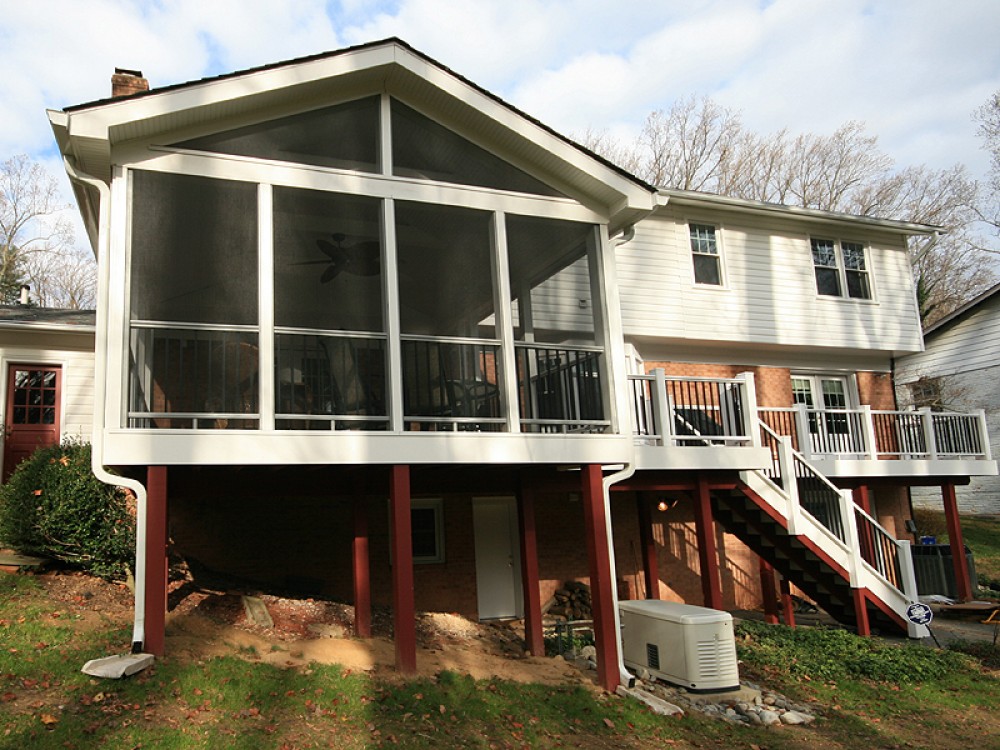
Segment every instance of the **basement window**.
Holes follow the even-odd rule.
[[[414,563],[445,563],[444,542],[443,502],[440,497],[430,499],[415,499],[411,501],[411,534]]]

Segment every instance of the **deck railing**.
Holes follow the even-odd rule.
[[[888,459],[930,459],[953,458],[991,459],[984,411],[965,414],[932,411],[928,409],[901,411],[874,410],[865,405],[857,409],[819,409],[798,405],[793,407],[765,407],[758,410],[761,420],[778,434],[791,438],[793,446],[807,458],[845,458],[865,460]]]
[[[745,375],[734,378],[668,377],[658,369],[649,374],[629,376],[633,432],[638,442],[653,445],[679,446],[739,446],[755,444],[754,430],[748,420],[753,418],[755,405],[752,376]]]
[[[516,368],[521,431],[532,433],[604,433],[612,425],[606,411],[602,370],[602,349],[598,347],[579,346],[571,347],[535,343],[517,342],[515,346]]]

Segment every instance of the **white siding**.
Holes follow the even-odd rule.
[[[981,304],[969,315],[929,335],[925,343],[926,351],[900,358],[897,370],[897,382],[904,383],[923,377],[936,377],[1000,367],[1000,294],[995,294]]]
[[[897,364],[897,383],[906,384],[923,377],[943,377],[943,390],[948,407],[957,411],[985,410],[993,458],[1000,458],[1000,294],[996,294],[980,304],[971,314],[931,334],[926,341],[926,351],[901,358]],[[972,477],[970,484],[956,489],[960,512],[970,514],[1000,514],[1000,477]],[[936,488],[914,488],[912,494],[914,506],[942,509],[940,491]]]
[[[8,366],[12,363],[58,365],[62,368],[62,395],[60,437],[78,437],[90,442],[92,436],[94,399],[94,334],[74,332],[28,331],[1,330],[0,335],[0,362],[2,366],[2,380],[0,384],[0,417],[6,425],[6,415]]]
[[[762,219],[734,213],[700,211],[690,214],[668,207],[637,225],[635,239],[619,248],[617,254],[624,331],[627,336],[754,343],[787,346],[817,346],[884,352],[920,351],[921,345],[911,272],[902,237],[861,228],[854,232],[777,219]],[[815,236],[866,242],[874,298],[871,302],[817,295],[809,240],[811,231]],[[718,225],[726,284],[718,289],[694,284],[687,221]]]

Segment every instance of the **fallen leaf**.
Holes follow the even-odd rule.
[[[615,724],[612,720],[608,718],[604,718],[603,720],[605,724],[608,728],[613,729],[615,728]]]
[[[54,725],[58,723],[58,718],[50,714],[44,713],[40,716],[41,722],[48,728],[54,728]]]

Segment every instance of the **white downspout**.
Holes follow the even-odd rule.
[[[107,359],[108,342],[107,335],[109,270],[110,264],[110,187],[101,180],[78,170],[68,157],[63,156],[64,166],[72,179],[95,188],[99,195],[97,260],[98,264],[98,294],[95,331],[95,385],[91,467],[95,476],[104,483],[130,490],[136,496],[136,554],[134,572],[134,612],[132,642],[132,654],[141,652],[145,638],[144,622],[145,594],[147,496],[145,486],[137,480],[111,474],[104,468],[104,407],[106,399]]]
[[[620,681],[628,687],[632,687],[635,681],[635,677],[624,664],[619,607],[617,591],[617,577],[612,522],[610,489],[614,484],[628,479],[635,474],[635,467],[633,462],[629,462],[620,470],[602,478],[603,497],[607,536],[607,542],[610,565],[612,603],[614,619],[616,653],[618,664]],[[611,243],[614,249],[632,240],[635,235],[635,228],[634,224],[626,228],[622,235],[612,240]]]

